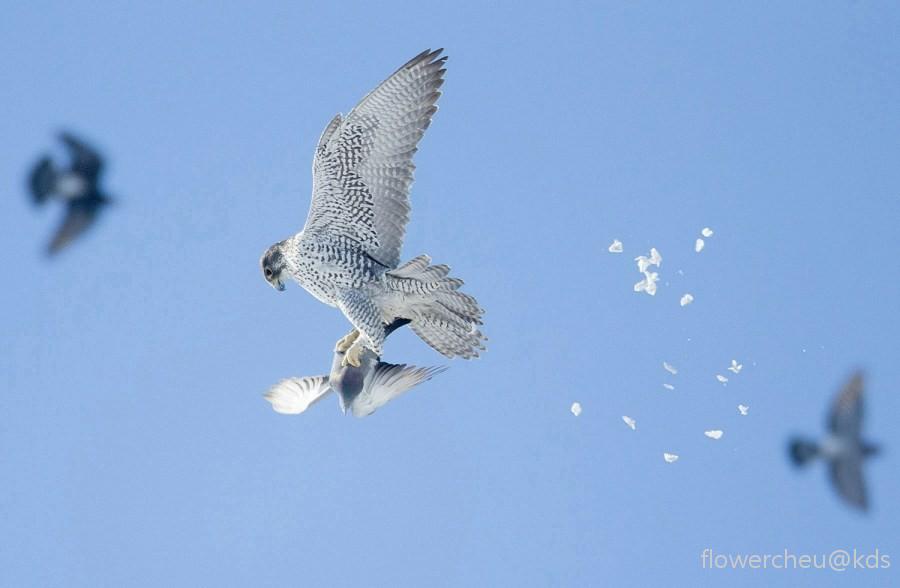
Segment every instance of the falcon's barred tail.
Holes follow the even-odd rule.
[[[431,259],[426,255],[421,255],[401,266],[386,273],[388,288],[404,295],[408,314],[403,317],[410,319],[410,328],[431,347],[448,358],[459,357],[467,359],[477,357],[480,351],[485,349],[484,343],[485,338],[479,329],[484,311],[473,297],[458,290],[464,284],[461,279],[448,277],[450,269],[447,265],[430,265]]]

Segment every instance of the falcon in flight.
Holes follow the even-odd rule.
[[[103,166],[103,161],[98,152],[76,137],[68,133],[61,133],[59,138],[68,150],[71,160],[69,168],[63,169],[56,167],[50,157],[45,156],[40,159],[33,169],[29,177],[29,185],[33,202],[37,205],[41,205],[51,198],[66,203],[66,212],[64,218],[48,247],[48,254],[52,255],[60,251],[91,226],[102,208],[112,200],[100,191],[99,180]]]
[[[432,348],[447,357],[475,358],[484,347],[480,327],[483,312],[474,297],[459,291],[463,280],[450,277],[447,265],[432,265],[429,257],[423,254],[400,266],[400,252],[410,211],[409,193],[414,171],[413,155],[437,108],[436,104],[444,78],[446,57],[440,57],[441,50],[427,50],[406,63],[359,102],[346,116],[336,115],[322,132],[315,150],[312,167],[313,182],[311,203],[305,225],[299,233],[271,246],[259,261],[265,278],[279,292],[290,277],[320,301],[341,310],[354,329],[337,343],[336,352],[343,353],[343,363],[359,367],[363,350],[367,349],[380,358],[386,327],[398,319],[408,319],[410,328]]]
[[[865,458],[878,453],[878,447],[867,442],[861,438],[863,410],[863,374],[857,371],[845,385],[834,400],[827,423],[829,434],[822,442],[817,443],[801,438],[794,438],[789,445],[789,454],[794,464],[800,467],[816,457],[822,457],[828,464],[830,480],[841,498],[852,506],[866,511],[868,502],[862,468]]]

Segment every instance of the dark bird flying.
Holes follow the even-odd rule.
[[[792,439],[789,444],[789,455],[793,463],[799,467],[816,458],[821,458],[826,462],[830,480],[837,493],[847,504],[864,511],[868,508],[868,497],[862,467],[866,458],[879,452],[878,447],[862,439],[861,434],[863,415],[863,401],[864,379],[861,372],[855,372],[834,399],[827,421],[828,435],[819,443],[799,437]]]
[[[34,167],[29,177],[29,186],[33,202],[38,206],[52,199],[65,203],[66,211],[63,220],[48,246],[47,251],[50,255],[56,254],[84,232],[93,224],[102,208],[112,201],[100,190],[99,181],[105,163],[97,151],[73,135],[65,132],[60,134],[59,138],[69,152],[71,161],[68,168],[58,167],[49,156],[42,157]]]

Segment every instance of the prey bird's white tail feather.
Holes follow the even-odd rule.
[[[410,319],[410,328],[431,347],[448,358],[461,357],[468,359],[476,357],[485,349],[484,342],[485,338],[479,329],[484,311],[473,296],[459,291],[464,282],[460,279],[448,277],[450,268],[444,264],[430,265],[431,259],[426,255],[420,255],[397,268],[386,272],[388,288],[405,295],[409,308],[409,316],[402,317]]]

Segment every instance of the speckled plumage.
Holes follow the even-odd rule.
[[[411,321],[411,328],[436,350],[449,357],[475,357],[483,347],[483,336],[478,329],[483,312],[473,297],[458,291],[463,281],[448,277],[448,266],[430,266],[430,257],[420,256],[398,268],[403,239],[410,212],[409,193],[414,171],[413,155],[437,108],[446,60],[438,51],[425,51],[408,62],[364,98],[345,118],[337,114],[323,131],[316,148],[313,163],[313,186],[310,210],[303,231],[274,245],[264,254],[261,263],[266,279],[276,288],[283,289],[282,273],[292,278],[323,303],[339,308],[362,335],[354,345],[364,346],[380,356],[384,335],[384,325],[402,317]]]

